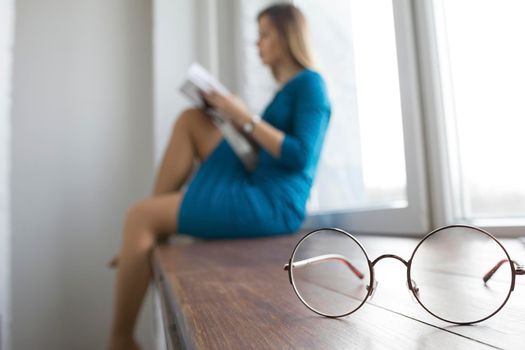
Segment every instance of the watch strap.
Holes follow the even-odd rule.
[[[248,134],[254,133],[253,132],[256,124],[260,122],[262,118],[258,115],[252,115],[251,118],[251,120],[243,124],[243,131]]]

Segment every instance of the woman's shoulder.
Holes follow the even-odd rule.
[[[295,78],[293,82],[290,87],[292,91],[293,90],[297,93],[296,97],[300,97],[304,101],[309,99],[313,99],[317,102],[323,102],[329,104],[327,91],[325,82],[322,76],[318,71],[308,68],[300,72]]]
[[[324,91],[326,89],[326,85],[324,80],[321,74],[317,71],[310,68],[305,68],[295,76],[289,85],[293,90],[298,90],[311,89]]]
[[[297,75],[294,80],[294,82],[299,84],[309,82],[320,82],[324,84],[324,80],[320,72],[317,71],[311,68],[306,68],[297,74]]]

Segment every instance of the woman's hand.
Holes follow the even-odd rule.
[[[252,117],[244,103],[236,96],[231,94],[226,96],[216,92],[208,94],[204,94],[203,96],[208,103],[223,115],[231,120],[239,129],[246,123],[252,120]],[[284,132],[266,122],[259,122],[249,137],[276,158],[280,158],[281,146],[285,137]]]
[[[228,118],[238,125],[241,125],[245,122],[251,119],[250,114],[246,106],[242,100],[236,96],[232,94],[228,95],[223,95],[217,92],[213,92],[209,94],[204,94],[204,97],[209,104],[211,105],[222,115]]]

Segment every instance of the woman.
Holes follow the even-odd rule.
[[[151,276],[150,253],[158,236],[165,233],[180,232],[203,238],[216,238],[279,235],[296,231],[304,219],[306,202],[309,194],[330,115],[330,107],[324,83],[320,75],[312,70],[312,62],[306,35],[306,24],[303,16],[297,8],[288,4],[278,4],[264,10],[258,15],[259,37],[257,44],[262,62],[270,68],[280,88],[264,112],[262,121],[253,117],[241,100],[234,96],[225,96],[215,93],[205,96],[206,100],[227,117],[240,129],[245,131],[260,147],[258,164],[254,172],[248,172],[207,116],[201,111],[194,109],[184,112],[177,120],[157,177],[153,196],[134,205],[128,211],[123,231],[123,242],[119,257],[115,296],[114,315],[110,344],[111,349],[139,349],[133,338],[135,322]],[[184,193],[181,188],[191,173],[193,161],[197,157],[203,163]]]

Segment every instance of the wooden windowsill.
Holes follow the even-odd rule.
[[[171,348],[198,349],[289,349],[293,348],[326,349],[370,349],[374,348],[403,349],[488,349],[492,348],[521,349],[525,341],[525,276],[518,276],[516,287],[504,309],[492,318],[474,326],[455,326],[434,318],[413,300],[406,286],[406,267],[397,260],[385,259],[375,266],[376,278],[379,282],[374,298],[354,313],[342,319],[331,319],[320,316],[307,309],[296,296],[283,267],[302,234],[272,238],[231,240],[201,241],[165,244],[156,248],[153,257],[156,286],[161,296],[166,330]],[[419,239],[369,236],[359,238],[372,260],[381,254],[392,253],[408,259]],[[515,241],[505,240],[504,244],[513,258],[525,260],[525,249]]]

